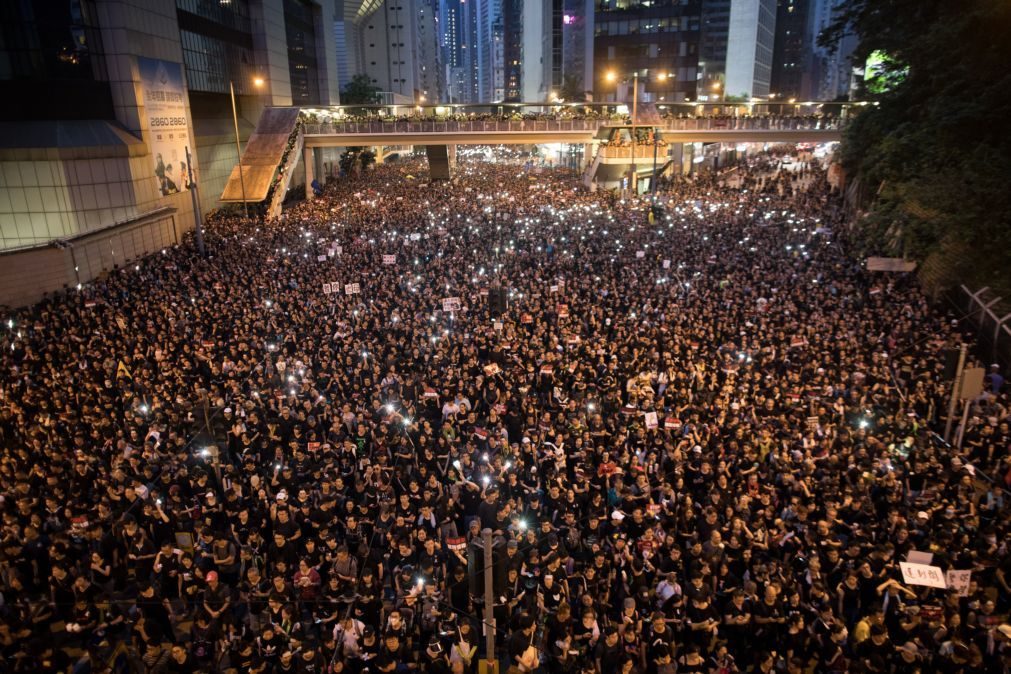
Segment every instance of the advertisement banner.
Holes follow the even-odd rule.
[[[152,172],[157,181],[159,193],[164,196],[188,189],[189,179],[185,148],[192,145],[189,135],[186,112],[186,95],[181,64],[138,56],[137,60],[151,141]]]

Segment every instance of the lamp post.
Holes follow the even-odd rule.
[[[637,146],[636,135],[637,109],[638,75],[638,71],[633,71],[633,103],[631,121],[631,169],[630,182],[634,196],[637,192],[636,155]],[[618,77],[614,71],[610,71],[605,75],[608,82],[618,82]],[[617,88],[616,90],[616,102],[617,100]]]
[[[238,125],[237,120],[237,112],[233,82],[230,79],[229,84],[235,136],[240,182],[242,201],[243,205],[244,217],[248,219],[248,208],[244,184],[244,175],[241,160],[241,150]],[[254,85],[258,88],[264,84],[264,80],[260,77],[256,77],[253,81]]]

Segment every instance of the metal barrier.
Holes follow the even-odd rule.
[[[1003,369],[1011,365],[1011,308],[1005,300],[987,287],[974,292],[961,284],[950,298],[960,314],[971,320],[977,327],[977,340],[982,352],[987,354],[988,359],[1001,365]]]
[[[376,120],[320,123],[307,123],[304,128],[309,135],[444,133],[472,132],[476,133],[527,132],[568,132],[588,131],[594,133],[603,126],[628,126],[631,122],[594,118],[580,119],[540,120],[399,120],[382,121]],[[814,118],[798,117],[700,117],[696,118],[668,118],[657,122],[640,122],[637,126],[658,128],[675,131],[721,130],[837,130],[843,127],[841,118],[834,117]]]

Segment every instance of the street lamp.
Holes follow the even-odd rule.
[[[638,85],[638,72],[637,70],[632,73],[633,81],[633,102],[631,124],[631,148],[632,152],[631,165],[631,177],[633,193],[637,193],[637,176],[635,172],[636,144],[637,101]],[[619,79],[617,74],[614,70],[610,70],[605,73],[605,81],[613,83],[617,83]],[[615,90],[615,97],[616,103],[618,98],[617,89]]]
[[[244,217],[248,219],[248,208],[244,184],[244,175],[241,160],[241,150],[237,118],[237,112],[233,82],[230,80],[229,85],[233,117],[239,174]],[[266,81],[261,77],[256,77],[253,81],[254,86],[258,88],[262,87]]]

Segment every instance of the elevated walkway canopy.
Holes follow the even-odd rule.
[[[241,177],[238,163],[232,170],[221,197],[221,201],[238,203],[244,200],[250,202],[261,202],[267,198],[274,174],[281,162],[290,140],[297,129],[300,112],[299,108],[266,108],[262,114],[254,132],[247,141],[241,160]]]

